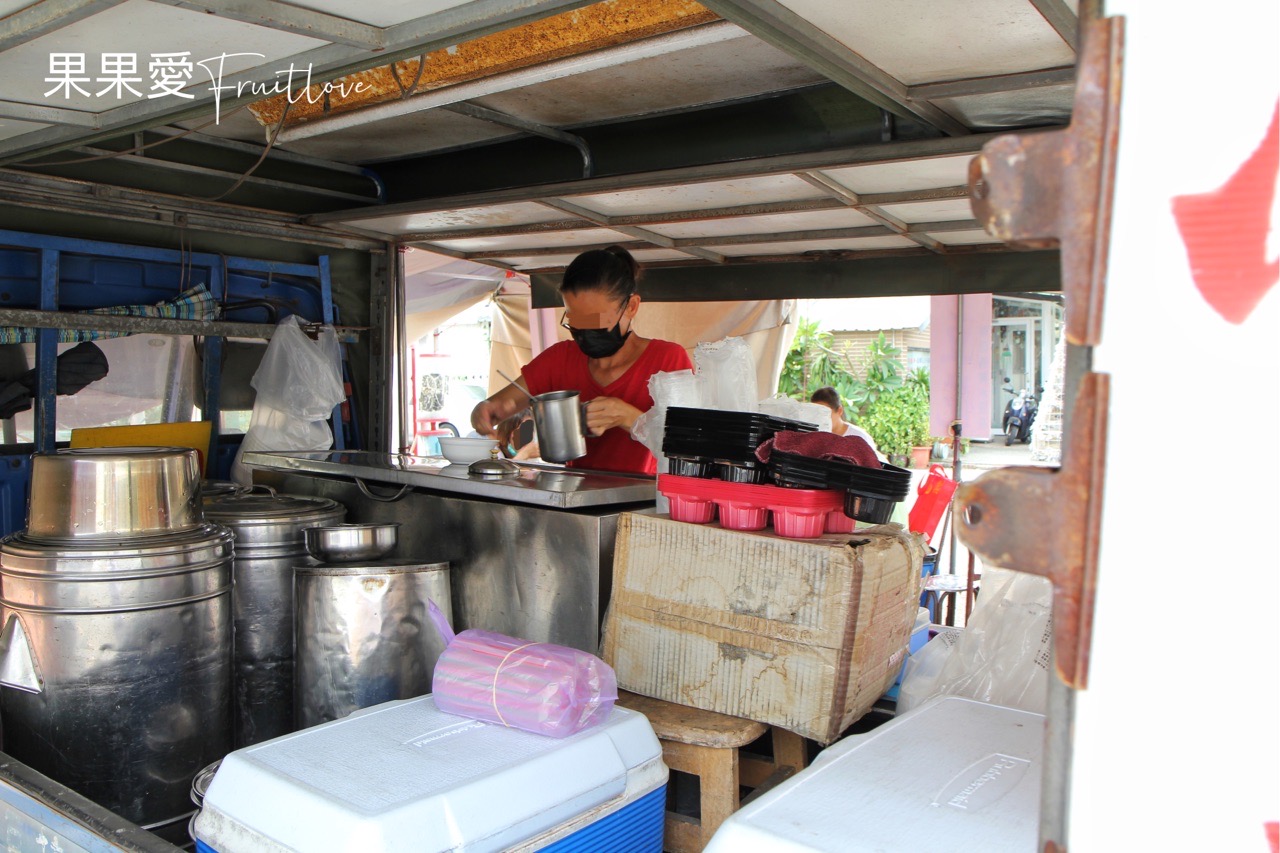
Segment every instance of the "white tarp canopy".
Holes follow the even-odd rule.
[[[642,303],[636,322],[635,331],[643,337],[675,341],[692,353],[698,343],[716,341],[729,337],[741,337],[751,346],[756,367],[758,400],[774,394],[783,360],[794,335],[795,300],[770,301],[689,303]],[[492,336],[493,344],[489,389],[491,393],[507,383],[497,370],[516,378],[522,366],[535,356],[535,337],[538,351],[556,340],[568,339],[568,333],[557,325],[559,313],[553,309],[530,310],[528,297],[513,296],[496,299]],[[554,339],[545,333],[548,327],[555,330]]]

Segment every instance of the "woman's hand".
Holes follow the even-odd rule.
[[[475,406],[471,414],[471,425],[478,434],[492,438],[498,438],[497,427],[501,421],[517,413],[526,403],[528,396],[522,388],[510,384],[487,399],[482,401]]]
[[[619,427],[629,431],[641,413],[637,408],[620,399],[611,397],[598,397],[587,403],[587,425],[589,433],[593,436],[599,436],[609,429]]]
[[[490,398],[480,402],[476,405],[471,414],[471,424],[474,430],[481,435],[492,438],[498,438],[497,425],[506,419],[507,415],[502,401]]]

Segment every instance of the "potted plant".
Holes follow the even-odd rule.
[[[887,456],[892,464],[907,466],[915,448],[923,448],[925,453],[924,463],[919,467],[927,467],[927,455],[930,449],[928,423],[929,407],[927,390],[923,390],[918,383],[910,383],[881,396],[862,419],[862,425],[872,436],[881,452]]]
[[[930,393],[929,382],[930,378],[927,369],[919,368],[906,376],[904,387],[910,401],[910,431],[908,437],[912,443],[911,452],[913,467],[923,469],[928,467],[932,448],[932,442],[929,432],[929,405]]]

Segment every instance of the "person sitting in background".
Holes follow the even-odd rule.
[[[836,389],[830,386],[825,386],[814,391],[811,396],[810,402],[822,404],[831,410],[831,432],[836,435],[852,435],[861,438],[868,443],[881,461],[885,460],[869,433],[845,419],[843,403]]]
[[[539,460],[539,449],[536,439],[532,409],[525,408],[501,422],[497,427],[495,433],[499,441],[499,446],[504,455],[517,461]]]

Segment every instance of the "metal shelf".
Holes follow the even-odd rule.
[[[14,327],[76,330],[141,334],[188,335],[225,338],[230,337],[269,340],[276,327],[270,324],[179,319],[80,313],[64,313],[31,309],[0,309],[0,327]],[[335,327],[341,343],[355,343],[364,327],[340,327]]]

